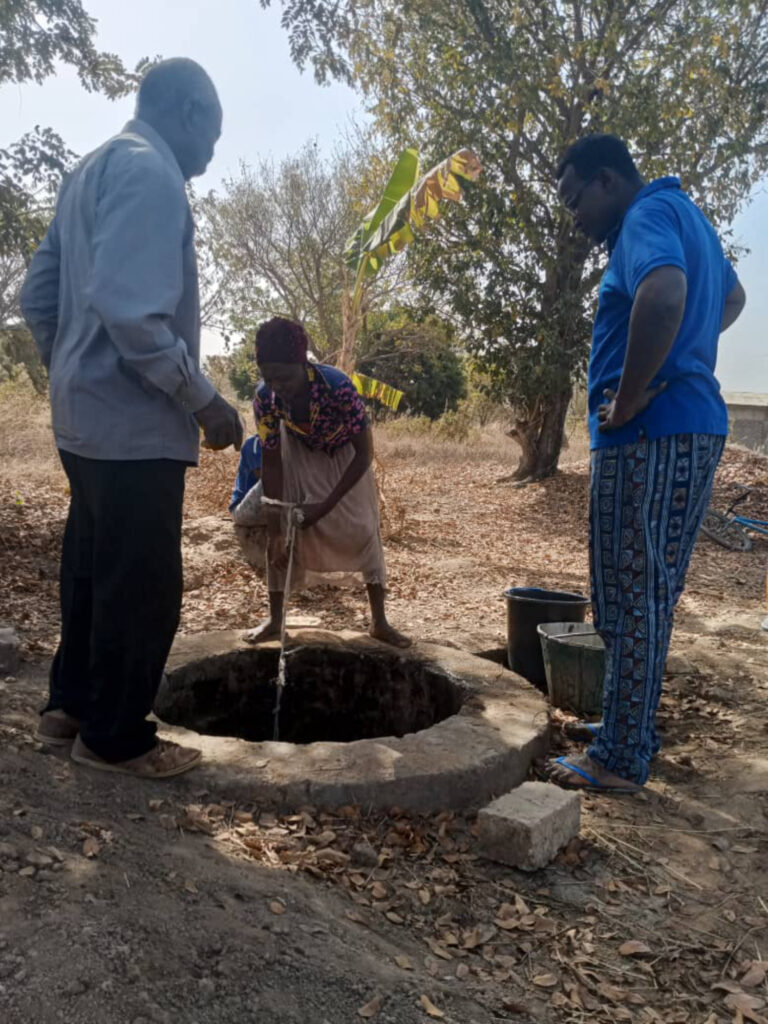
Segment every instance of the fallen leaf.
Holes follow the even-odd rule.
[[[651,954],[651,949],[644,943],[637,940],[630,940],[622,945],[619,949],[619,955],[627,957]]]
[[[91,859],[97,857],[101,850],[100,842],[93,837],[87,837],[83,843],[82,852],[85,857]]]
[[[389,912],[384,916],[392,923],[398,925],[404,925],[404,920],[401,916],[394,912]]]
[[[420,995],[419,1003],[429,1016],[436,1019],[441,1019],[445,1017],[445,1013],[437,1008],[426,995]]]
[[[741,980],[741,985],[748,988],[757,987],[764,983],[766,975],[766,971],[761,963],[753,963],[745,974]]]
[[[395,962],[401,969],[409,971],[413,970],[413,966],[408,956],[402,954],[395,956]]]
[[[423,906],[428,906],[430,903],[432,898],[430,893],[428,889],[421,889],[419,892],[419,898]]]
[[[335,868],[343,868],[348,864],[350,859],[349,855],[337,850],[328,848],[318,850],[316,857],[318,864],[328,867]]]
[[[383,1001],[383,997],[381,994],[377,994],[371,1001],[358,1009],[357,1012],[358,1016],[365,1019],[369,1019],[377,1016],[381,1008]]]
[[[745,1008],[740,1010],[735,1011],[735,1021],[739,1024],[744,1020],[748,1020],[754,1024],[768,1024],[765,1017],[749,1009]]]
[[[375,882],[372,886],[370,891],[374,899],[381,901],[387,899],[388,893],[386,887],[379,882]]]
[[[191,894],[198,894],[199,891],[195,884],[191,881],[187,881],[184,886],[185,891]]]
[[[205,813],[202,808],[196,805],[189,805],[183,809],[183,813],[180,814],[176,820],[176,826],[189,832],[198,832],[210,835],[214,834],[216,830],[214,826]]]
[[[758,997],[741,992],[736,993],[731,993],[725,996],[724,1001],[725,1005],[732,1009],[743,1012],[762,1009],[765,1005],[765,1000]]]
[[[441,959],[448,961],[453,959],[452,955],[442,946],[435,940],[429,937],[424,940],[434,954]]]
[[[598,994],[614,1003],[621,1003],[627,998],[627,994],[626,990],[617,987],[605,982],[601,982],[597,987]]]
[[[516,910],[519,915],[528,915],[531,913],[530,909],[524,900],[518,895],[516,895],[515,900],[515,906]]]
[[[738,993],[742,991],[740,984],[734,981],[728,980],[724,980],[713,984],[710,990],[717,991],[722,991],[728,993]]]
[[[367,924],[364,918],[359,912],[352,910],[346,912],[347,919],[355,923],[362,924]]]
[[[163,799],[153,799],[148,802],[148,806],[150,811],[155,812],[159,811],[163,806],[165,802]]]
[[[558,980],[553,974],[544,974],[533,977],[533,985],[543,988],[552,988],[558,986]]]
[[[509,918],[496,918],[494,921],[495,925],[503,930],[507,930],[508,931],[520,928],[521,922],[519,918]]]
[[[276,900],[269,902],[269,909],[273,915],[280,916],[286,913],[286,907],[281,901]]]
[[[327,830],[315,837],[313,837],[311,841],[316,845],[323,847],[333,844],[336,840],[337,836],[333,831]]]

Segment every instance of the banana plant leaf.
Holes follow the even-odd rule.
[[[346,244],[345,259],[350,270],[356,275],[364,252],[365,246],[372,234],[376,231],[383,220],[398,203],[413,187],[418,180],[420,165],[417,151],[410,147],[401,154],[386,186],[381,199],[376,208],[368,214]]]
[[[358,391],[363,397],[377,400],[396,413],[405,394],[389,385],[354,371],[351,375],[351,380]]]
[[[426,225],[428,221],[439,217],[441,200],[459,201],[462,193],[461,179],[475,181],[482,171],[481,163],[470,149],[461,149],[433,168],[400,197],[373,229],[373,219],[362,237],[362,251],[356,266],[355,298],[359,295],[364,279],[376,274],[384,260],[405,248]]]

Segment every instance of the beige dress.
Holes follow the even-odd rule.
[[[297,530],[291,590],[295,590],[300,582],[316,582],[317,574],[362,573],[364,583],[386,586],[386,572],[380,530],[378,490],[371,465],[363,476],[324,518],[310,528]],[[336,486],[354,457],[354,448],[351,442],[330,453],[311,449],[281,423],[281,452],[283,468],[283,501],[297,504],[322,502]],[[267,575],[269,590],[285,590],[285,574],[268,565]]]

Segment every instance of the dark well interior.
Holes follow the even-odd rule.
[[[369,653],[321,647],[297,647],[288,653],[287,682],[281,702],[279,740],[299,744],[321,741],[346,742],[374,737],[399,736],[421,731],[459,712],[467,692],[460,682],[419,659],[394,653]],[[166,723],[217,736],[234,736],[256,742],[272,739],[279,651],[254,648],[218,656],[177,669],[162,685],[155,704],[155,713]]]

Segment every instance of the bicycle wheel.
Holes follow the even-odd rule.
[[[721,513],[710,509],[706,514],[701,528],[702,532],[713,540],[729,550],[745,552],[752,550],[753,542],[744,528]]]

